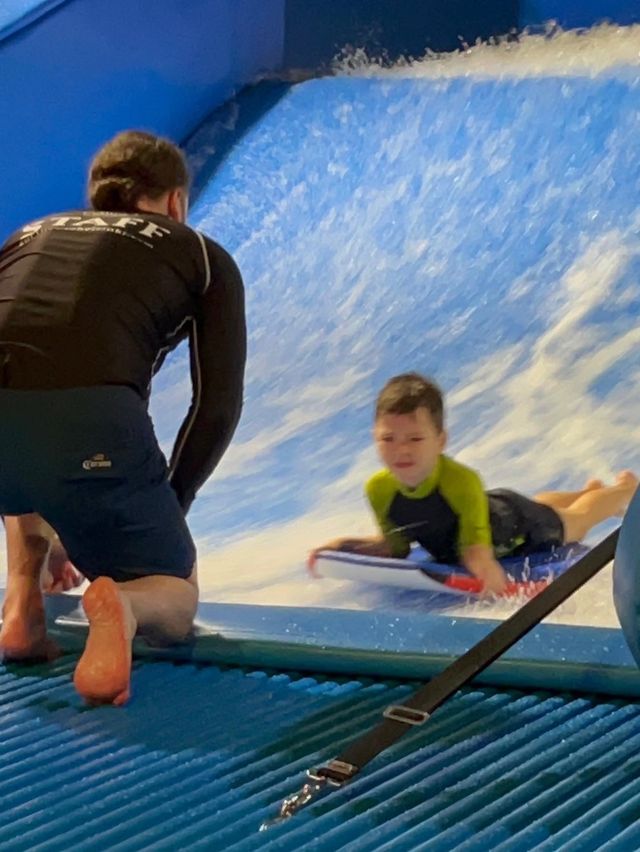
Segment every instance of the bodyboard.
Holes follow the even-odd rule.
[[[377,584],[422,591],[428,594],[446,594],[455,597],[478,597],[481,592],[481,583],[461,566],[440,564],[430,560],[424,552],[418,549],[405,559],[375,557],[338,551],[324,550],[318,553],[314,566],[314,572],[321,577]],[[507,594],[519,592],[534,594],[563,572],[590,549],[580,543],[572,543],[548,551],[500,560],[510,580]]]

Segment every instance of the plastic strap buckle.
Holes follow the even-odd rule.
[[[384,710],[383,715],[385,718],[403,723],[412,726],[416,726],[424,724],[430,717],[429,713],[421,710],[403,705],[390,705]]]

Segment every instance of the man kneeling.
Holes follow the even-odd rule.
[[[51,528],[57,532],[56,561],[68,567],[52,581],[69,586],[69,561],[91,581],[82,601],[90,624],[88,641],[73,678],[79,693],[92,703],[123,703],[129,697],[132,639],[138,633],[159,644],[184,640],[191,633],[198,597],[195,548],[184,517],[192,501],[225,452],[240,417],[246,346],[243,284],[236,265],[223,248],[186,225],[189,177],[182,153],[167,140],[131,130],[115,137],[97,154],[90,169],[89,194],[93,210],[55,214],[21,228],[0,248],[0,514],[5,516],[8,557],[8,573],[0,645],[5,660],[49,659],[57,653],[46,632],[41,586],[51,553]],[[169,468],[158,445],[147,409],[151,379],[166,353],[188,337],[194,398],[177,436]]]

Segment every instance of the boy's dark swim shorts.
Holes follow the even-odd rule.
[[[564,543],[564,529],[562,521],[556,511],[549,506],[537,502],[511,490],[505,489],[494,489],[487,492],[489,500],[491,526],[494,550],[499,558],[508,555],[523,555],[539,551],[549,550]]]

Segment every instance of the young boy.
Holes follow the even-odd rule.
[[[463,565],[484,583],[485,591],[499,593],[506,589],[506,576],[497,558],[549,549],[553,546],[582,539],[594,525],[610,517],[623,514],[638,484],[638,478],[628,470],[618,474],[615,485],[605,486],[600,480],[590,480],[583,490],[575,492],[545,492],[531,499],[511,490],[497,489],[485,492],[479,474],[442,453],[448,440],[444,425],[443,395],[437,385],[416,373],[406,373],[390,379],[379,394],[375,411],[374,438],[385,469],[373,475],[366,484],[366,493],[383,535],[372,538],[340,538],[313,550],[310,559],[311,567],[319,550],[333,549],[387,557],[407,557],[412,542],[417,542],[427,550],[437,562]]]

